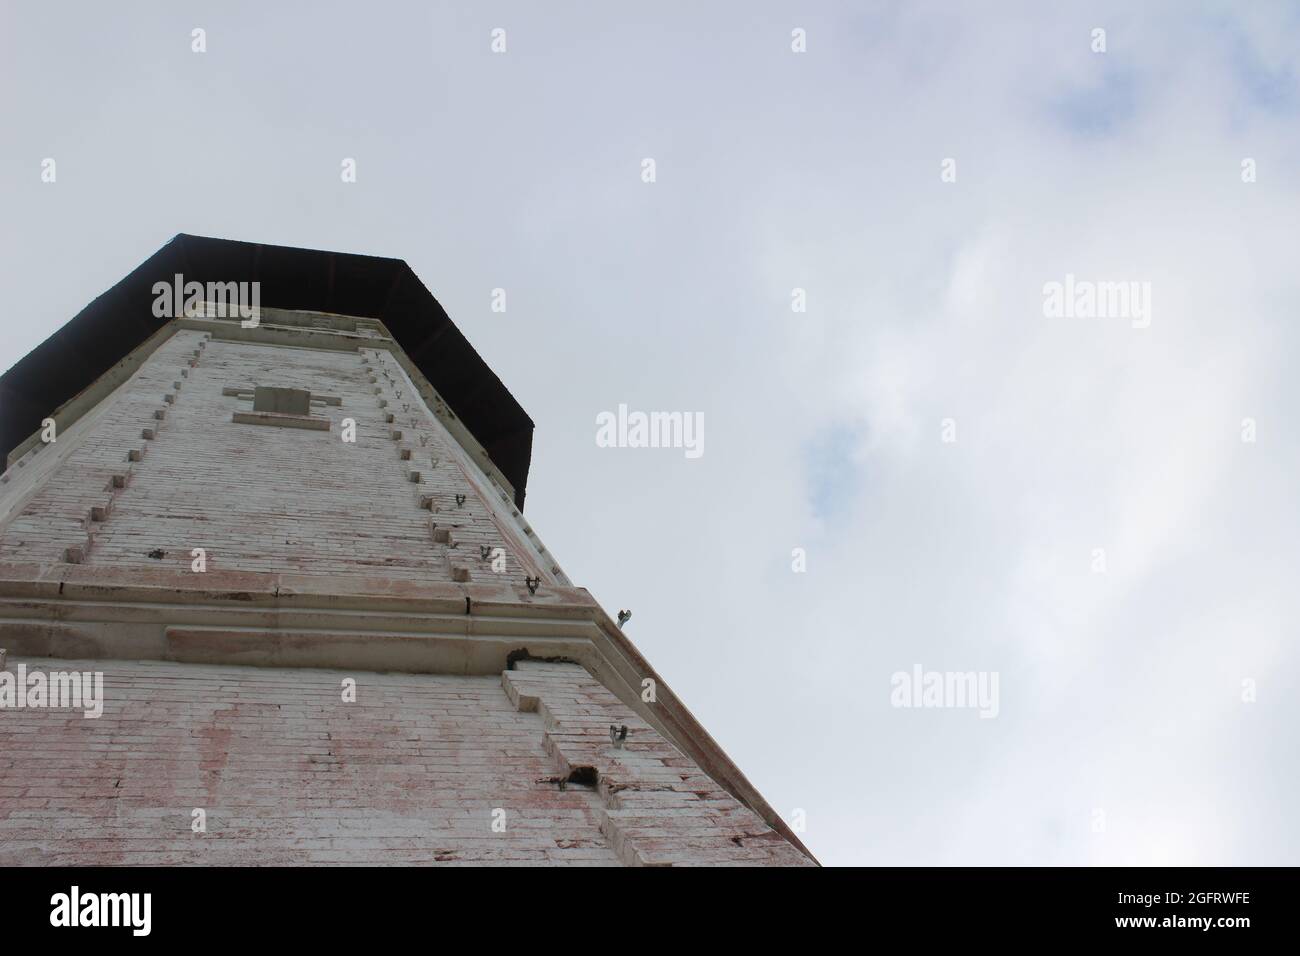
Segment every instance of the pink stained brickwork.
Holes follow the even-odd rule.
[[[103,715],[87,719],[79,709],[0,709],[0,865],[502,864],[507,865],[808,865],[810,861],[725,791],[577,665],[522,661],[498,678],[112,661],[9,658],[8,670],[103,672]],[[628,739],[617,749],[609,738],[609,726],[629,726]],[[355,680],[355,701],[344,701],[345,679]],[[195,809],[204,810],[205,832],[194,831]]]
[[[580,788],[559,789],[539,715],[517,711],[503,692],[499,678],[188,665],[160,662],[30,659],[21,660],[29,669],[103,671],[105,708],[97,720],[69,710],[0,709],[0,865],[269,864],[618,864],[601,828],[599,800]],[[205,809],[207,833],[191,832],[195,808]],[[356,679],[356,702],[343,703],[343,679]],[[491,828],[499,808],[504,831]]]

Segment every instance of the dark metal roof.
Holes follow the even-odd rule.
[[[534,423],[448,317],[446,312],[403,260],[293,248],[179,234],[0,377],[0,460],[40,427],[42,419],[93,382],[167,322],[152,313],[153,285],[181,273],[187,282],[260,281],[261,306],[323,312],[379,319],[515,487],[517,508],[523,509]]]

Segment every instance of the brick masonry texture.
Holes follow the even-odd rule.
[[[521,661],[516,668],[501,675],[510,698],[520,710],[540,713],[545,726],[545,746],[563,777],[591,768],[601,800],[600,829],[626,865],[812,865],[810,861],[753,812],[739,803],[647,724],[629,714],[625,706],[580,666]],[[610,737],[611,725],[630,729],[622,748],[615,748]]]
[[[496,678],[27,658],[27,670],[104,672],[103,715],[89,720],[78,709],[0,709],[0,865],[84,865],[495,864],[518,865],[802,865],[810,862],[751,811],[743,807],[578,666],[524,661]],[[615,749],[608,735],[611,724],[630,727],[624,748]],[[356,701],[343,702],[344,678],[356,680]],[[206,832],[192,832],[195,808],[206,813]],[[594,771],[594,787],[583,783],[586,767]],[[505,829],[493,831],[494,813]]]
[[[60,562],[69,548],[85,548],[78,561],[93,565],[189,568],[193,548],[204,548],[209,569],[330,575],[375,574],[410,580],[499,580],[503,575],[522,588],[526,576],[538,574],[535,562],[502,534],[490,508],[466,476],[459,451],[390,356],[214,341],[199,332],[180,331],[161,346],[111,399],[102,417],[0,536],[0,560]],[[235,423],[234,413],[252,411],[251,400],[222,392],[260,384],[298,388],[341,399],[341,405],[313,405],[312,416],[330,420],[328,432]],[[491,570],[491,548],[507,553],[506,569],[501,575]],[[356,443],[342,440],[343,419],[356,421]],[[125,488],[113,488],[113,475],[129,475]]]
[[[75,864],[374,864],[617,864],[617,858],[601,831],[600,802],[595,793],[556,784],[553,759],[546,753],[542,718],[514,708],[497,678],[186,665],[161,662],[23,659],[29,669],[104,671],[104,715],[88,720],[79,710],[0,709],[0,865]],[[206,810],[207,833],[191,832],[193,809]],[[342,681],[356,679],[356,702],[344,704]],[[505,810],[505,832],[491,830],[495,808]]]
[[[104,716],[88,720],[78,711],[0,708],[0,865],[85,864],[808,865],[810,860],[644,722],[580,665],[523,660],[498,676],[381,673],[151,661],[44,659],[14,654],[5,666],[104,672]],[[502,494],[423,399],[395,356],[367,341],[352,351],[295,347],[184,328],[163,342],[126,381],[50,445],[30,451],[0,486],[0,560],[34,568],[33,581],[55,564],[83,564],[85,574],[160,571],[190,575],[194,548],[204,548],[207,571],[315,576],[325,588],[337,581],[382,585],[503,583],[542,628],[547,608],[531,601],[527,582],[569,583]],[[309,428],[234,421],[251,410],[254,385],[310,390]],[[173,612],[161,601],[147,624],[165,627]],[[625,748],[610,743],[609,725],[630,727]],[[190,830],[195,807],[206,811],[206,833]],[[357,680],[356,702],[342,700],[344,678]],[[355,420],[355,443],[342,440],[345,419]],[[504,811],[504,832],[491,828],[497,808]],[[76,644],[74,656],[97,653]]]

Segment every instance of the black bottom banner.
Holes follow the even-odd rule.
[[[608,870],[338,868],[324,869],[169,869],[0,869],[6,943],[37,937],[44,943],[75,932],[79,943],[291,941],[297,944],[372,941],[406,933],[428,933],[436,922],[448,919],[493,930],[515,922],[533,927],[542,946],[547,938],[577,938],[606,926],[618,932],[687,933],[693,941],[782,925],[805,932],[834,932],[842,925],[857,933],[907,934],[921,931],[927,943],[945,939],[1016,940],[1133,939],[1147,944],[1205,939],[1232,946],[1233,941],[1287,939],[1292,935],[1289,901],[1295,873],[1288,869],[1117,868],[1113,869],[905,869],[738,870],[611,874]]]

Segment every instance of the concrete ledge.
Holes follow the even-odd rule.
[[[232,421],[236,423],[328,431],[331,425],[330,420],[326,419],[271,412],[257,412],[233,412]]]
[[[167,660],[184,663],[229,664],[278,667],[294,667],[487,676],[505,671],[510,655],[521,647],[519,639],[420,634],[368,633],[364,634],[315,631],[274,631],[168,627],[165,635]],[[578,661],[591,656],[591,644],[586,640],[548,642],[547,652]]]
[[[99,658],[469,674],[500,673],[516,658],[561,658],[576,662],[735,797],[805,852],[806,848],[585,589],[549,586],[534,597],[505,584],[423,583],[379,577],[362,578],[210,571],[202,574],[148,568],[0,562],[0,643],[11,655],[71,659]],[[657,702],[641,701],[642,681],[654,680]]]
[[[373,575],[341,576],[216,570],[199,573],[149,566],[68,565],[56,563],[0,562],[0,598],[40,598],[53,596],[169,604],[230,603],[237,607],[310,607],[372,610],[383,607],[404,607],[427,611],[466,614],[466,600],[481,609],[491,609],[493,613],[531,615],[544,609],[546,616],[590,620],[599,605],[584,588],[548,585],[533,596],[520,584],[486,581],[462,584]]]

